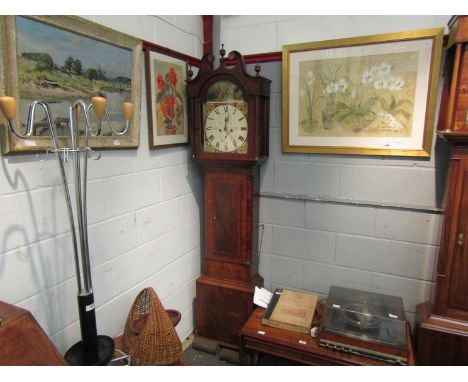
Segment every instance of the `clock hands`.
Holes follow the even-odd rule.
[[[230,133],[233,131],[228,129],[229,115],[229,113],[226,109],[225,116],[225,126],[224,124],[225,140],[226,140],[228,136],[233,140],[233,139]]]
[[[247,136],[246,127],[244,127],[242,122],[246,118],[241,114],[239,117],[239,110],[235,106],[223,104],[215,107],[209,114],[207,118],[206,134],[206,138],[212,147],[222,152],[235,152],[246,143],[245,137]],[[212,122],[208,122],[209,119]]]

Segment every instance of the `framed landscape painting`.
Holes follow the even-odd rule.
[[[148,127],[149,145],[151,149],[155,149],[179,145],[188,145],[189,141],[187,115],[186,80],[187,65],[186,61],[155,50],[155,48],[145,47],[146,77],[148,122]]]
[[[430,156],[442,50],[443,29],[423,30],[283,46],[282,108],[283,112],[282,148],[284,152],[348,154],[363,155]]]
[[[122,102],[133,102],[134,110],[128,131],[123,135],[117,136],[113,135],[105,119],[102,124],[102,133],[97,137],[90,137],[89,146],[96,149],[121,148],[136,148],[139,144],[140,111],[141,95],[141,63],[142,49],[140,40],[81,18],[73,16],[2,16],[0,28],[1,38],[3,42],[0,59],[4,69],[0,75],[1,94],[13,96],[17,99],[17,109],[15,127],[17,131],[24,132],[27,121],[29,105],[35,100],[42,100],[48,102],[58,135],[62,137],[69,136],[69,107],[75,100],[82,100],[88,105],[94,95],[101,95],[107,99],[107,109],[114,131],[122,131],[125,123],[121,107]],[[45,120],[45,114],[39,107],[36,114],[32,135],[26,139],[19,139],[9,133],[5,126],[2,127],[2,145],[4,154],[24,152],[34,152],[46,150],[52,146],[48,125]],[[98,122],[91,111],[91,124],[95,126]],[[79,126],[85,126],[84,120]]]

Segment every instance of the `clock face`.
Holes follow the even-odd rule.
[[[209,103],[205,105],[205,116],[206,116],[204,128],[205,152],[240,153],[247,153],[247,143],[248,127],[246,111],[247,111],[247,103],[225,104],[211,104]]]

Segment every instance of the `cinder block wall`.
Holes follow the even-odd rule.
[[[268,288],[281,286],[327,293],[330,285],[342,285],[404,296],[406,310],[411,319],[415,304],[428,298],[432,288],[432,276],[439,237],[441,196],[444,184],[446,152],[437,144],[430,160],[322,155],[282,154],[280,142],[281,114],[281,64],[262,64],[262,74],[272,79],[270,146],[270,158],[262,168],[261,220],[264,225],[260,269]],[[143,86],[140,145],[138,150],[104,151],[101,160],[89,162],[88,205],[89,237],[99,333],[113,336],[121,333],[130,307],[138,292],[146,286],[154,287],[167,308],[178,309],[184,315],[177,329],[181,340],[193,331],[193,299],[195,295],[195,280],[200,273],[200,222],[201,176],[189,160],[190,150],[186,147],[149,151],[145,90]],[[1,157],[0,184],[0,300],[19,305],[31,311],[62,352],[80,339],[76,298],[76,284],[67,216],[56,162],[51,158],[43,164],[34,155]],[[446,25],[449,16],[332,16],[328,17],[228,16],[221,19],[221,41],[228,51],[235,49],[245,54],[280,50],[283,44]],[[87,16],[91,20],[132,35],[201,58],[202,25],[200,16],[165,16],[161,18],[146,16]],[[317,196],[329,198],[330,202],[309,201]],[[353,205],[349,199],[358,199],[365,204]],[[290,199],[291,194],[302,194],[302,198]],[[393,203],[400,207],[381,207]]]
[[[265,279],[265,286],[272,290],[278,287],[312,291],[326,296],[331,285],[335,285],[401,296],[409,320],[414,321],[415,305],[428,299],[431,295],[440,233],[447,160],[447,146],[434,138],[433,153],[430,159],[307,154],[287,154],[281,152],[281,62],[262,64],[261,74],[272,79],[270,125],[270,157],[262,167],[260,214],[263,233],[260,261],[260,273]],[[246,54],[281,51],[283,44],[342,38],[423,28],[444,27],[450,16],[223,16],[221,20],[221,40],[228,52],[234,49]]]
[[[148,286],[154,287],[165,307],[180,310],[183,318],[176,329],[182,341],[193,331],[193,299],[195,295],[195,279],[200,275],[200,224],[199,219],[200,175],[190,160],[189,147],[182,147],[149,151],[146,105],[145,80],[143,75],[140,138],[139,150],[102,151],[102,158],[97,161],[89,160],[88,197],[89,242],[98,329],[99,334],[114,336],[122,333],[127,315],[138,292]],[[1,157],[0,194],[0,299],[30,310],[62,353],[80,339],[76,297],[77,289],[67,214],[56,162],[52,154],[46,163],[39,162],[35,155],[22,155],[11,157]],[[195,57],[201,58],[202,22],[200,16],[165,16],[161,18],[146,16],[88,16],[90,20],[145,40],[153,42]]]

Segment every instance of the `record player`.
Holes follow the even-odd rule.
[[[324,310],[319,332],[319,339],[320,345],[385,361],[396,364],[407,365],[408,357],[407,330],[406,319],[402,299],[399,297],[334,286],[330,290]]]

